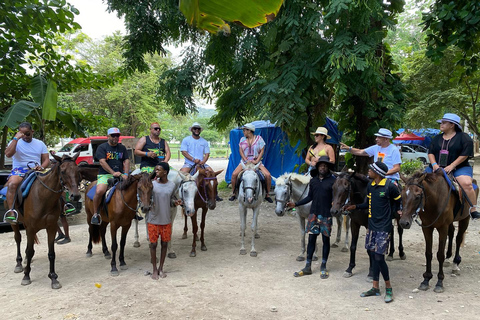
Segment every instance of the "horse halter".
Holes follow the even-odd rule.
[[[278,199],[276,196],[275,199],[276,203],[282,203],[283,205],[283,211],[285,211],[287,203],[290,202],[291,195],[292,189],[292,184],[289,180],[289,182],[285,183],[285,185],[287,188],[285,193],[287,196],[285,200]]]
[[[181,207],[184,208],[185,208],[185,202],[182,200],[185,199],[184,192],[184,185],[187,183],[195,183],[196,186],[196,181],[192,180],[184,180],[182,181],[181,182],[179,188],[180,197],[182,201]]]
[[[254,201],[257,201],[258,199],[258,195],[257,191],[260,183],[260,178],[259,180],[257,172],[251,169],[247,169],[246,171],[252,171],[256,176],[256,180],[255,178],[256,185],[255,187],[251,187],[249,186],[245,187],[243,183],[244,179],[242,174],[242,185],[244,202],[246,202],[246,190],[252,190],[254,194]]]
[[[420,212],[421,211],[424,209],[426,197],[425,196],[425,190],[423,185],[416,183],[409,183],[406,185],[407,191],[405,192],[408,192],[408,186],[416,186],[422,190],[420,194],[420,200],[415,211],[412,215],[412,220],[413,218],[418,225],[421,226],[423,225],[417,221],[419,220],[417,219]]]
[[[54,190],[45,184],[41,179],[37,179],[43,187],[44,187],[48,190],[54,193],[59,193],[63,192],[64,188],[65,188],[65,184],[62,177],[62,173],[60,172],[59,176],[60,184],[61,186],[59,190]],[[58,165],[56,169],[58,171],[60,171],[60,167],[63,162],[73,162],[73,160],[71,159],[63,159],[62,161],[58,163]],[[30,163],[34,163],[36,167],[37,166],[40,165],[36,162],[30,162],[26,165],[30,168],[28,169],[31,169],[29,165]],[[35,171],[34,173],[37,177],[37,178],[41,175],[39,172]]]
[[[207,188],[207,182],[206,184],[205,180],[217,180],[217,177],[204,177],[203,180],[203,184],[202,184],[204,192],[204,193],[203,197],[202,194],[199,190],[198,193],[198,194],[203,202],[206,204],[208,203],[209,197],[208,199]]]

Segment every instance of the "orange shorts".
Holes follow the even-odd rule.
[[[150,243],[157,243],[159,236],[162,242],[171,242],[172,226],[171,224],[163,225],[157,225],[148,223],[148,227],[149,239]]]

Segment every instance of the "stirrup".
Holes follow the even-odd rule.
[[[64,212],[66,216],[68,216],[76,212],[76,207],[70,203],[66,203],[64,206]]]
[[[92,216],[91,220],[91,224],[96,225],[101,225],[102,223],[102,219],[100,214],[98,212],[95,217],[95,215]],[[93,222],[95,220],[93,219],[98,219],[98,224],[97,221]]]
[[[16,224],[18,219],[18,212],[14,209],[13,208],[5,212],[3,221],[6,222],[8,222],[12,224]],[[9,215],[12,211],[13,212],[13,216]]]

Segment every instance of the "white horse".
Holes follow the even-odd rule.
[[[195,212],[194,203],[195,195],[197,191],[196,179],[198,175],[198,172],[192,176],[173,169],[170,169],[168,176],[168,180],[175,183],[175,190],[176,198],[183,200],[182,210],[184,210],[185,214],[190,215]],[[134,247],[140,247],[138,228],[138,220],[134,219],[135,229],[134,243]],[[172,234],[174,221],[176,217],[177,211],[177,207],[170,208],[170,213],[172,228]],[[176,258],[176,254],[171,247],[172,240],[168,244],[168,258]],[[145,222],[146,230],[146,238],[149,242],[148,230],[148,226]],[[145,218],[147,218],[148,212],[143,214],[145,214]]]
[[[239,195],[238,195],[240,219],[241,223],[241,245],[240,254],[245,256],[246,252],[244,240],[245,236],[246,223],[247,209],[253,209],[253,215],[251,228],[253,232],[252,235],[250,256],[256,257],[257,253],[254,245],[257,232],[257,224],[260,206],[264,198],[264,191],[259,177],[256,171],[260,164],[254,165],[248,162],[245,166],[242,162],[243,169],[244,169],[239,187]]]
[[[297,202],[304,198],[308,195],[309,189],[310,176],[301,175],[296,173],[285,173],[277,179],[273,178],[275,182],[275,198],[276,204],[275,213],[279,216],[284,216],[286,207],[286,203],[290,201]],[[306,232],[305,228],[307,219],[310,212],[311,202],[305,205],[297,207],[295,212],[299,222],[300,227],[301,247],[301,252],[296,259],[298,261],[304,261],[306,257],[306,249],[305,236]],[[314,261],[318,260],[317,251],[319,246],[316,246],[315,252],[313,258]]]

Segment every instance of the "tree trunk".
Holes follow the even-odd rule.
[[[6,125],[3,129],[0,149],[0,169],[5,169],[5,162],[4,164],[5,154],[6,144],[8,132],[8,128]]]

